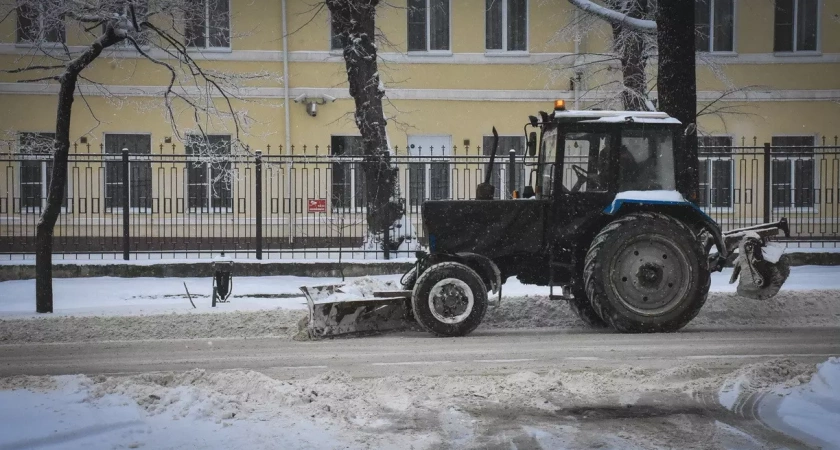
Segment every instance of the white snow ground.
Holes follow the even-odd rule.
[[[337,278],[316,278],[285,276],[234,277],[231,301],[212,309],[210,299],[212,284],[211,278],[83,278],[54,280],[54,316],[126,316],[180,313],[212,313],[242,311],[255,311],[280,308],[287,309],[307,309],[299,286],[317,286],[342,282]],[[0,318],[37,317],[34,311],[35,280],[0,281]],[[801,266],[791,268],[791,274],[782,291],[840,290],[840,266]],[[548,296],[548,287],[524,285],[512,277],[503,286],[503,297]],[[733,293],[736,285],[728,283],[732,268],[712,275],[711,292]],[[399,282],[400,274],[371,277],[384,282]],[[185,282],[197,308],[191,306],[184,287]],[[359,279],[347,278],[349,284]]]

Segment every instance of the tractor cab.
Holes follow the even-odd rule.
[[[680,122],[661,112],[611,111],[567,111],[563,100],[558,100],[553,113],[541,113],[539,118],[531,116],[529,125],[540,129],[538,161],[530,179],[535,179],[536,185],[532,189],[526,188],[522,191],[527,195],[533,190],[537,198],[556,198],[584,192],[595,201],[600,197],[611,200],[617,192],[638,191],[678,191],[677,161],[682,137]],[[533,156],[537,152],[536,137],[533,132],[529,142],[529,154]]]

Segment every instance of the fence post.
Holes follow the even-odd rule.
[[[256,202],[255,206],[256,224],[256,228],[255,232],[256,236],[256,257],[258,260],[262,260],[263,246],[263,209],[262,178],[262,150],[256,150],[255,173],[255,190]]]
[[[507,198],[512,198],[513,194],[513,191],[516,187],[516,174],[515,170],[516,156],[516,152],[513,148],[509,151],[508,172],[508,180],[507,191],[506,196],[500,196],[501,199]]]
[[[122,148],[122,166],[123,190],[122,194],[123,210],[123,260],[129,260],[130,238],[130,207],[129,203],[130,199],[129,186],[129,150],[126,148]]]
[[[764,201],[764,223],[769,223],[771,220],[771,213],[772,209],[771,200],[772,185],[771,174],[771,143],[764,143]]]

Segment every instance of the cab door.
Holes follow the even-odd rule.
[[[566,248],[570,248],[593,227],[593,223],[601,220],[605,208],[613,201],[617,187],[618,167],[614,160],[620,140],[619,133],[604,126],[591,125],[587,126],[579,125],[572,127],[568,127],[559,133],[555,176],[558,178],[553,187],[553,196],[554,200],[552,209],[554,244]]]

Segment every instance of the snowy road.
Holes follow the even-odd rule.
[[[18,375],[117,374],[159,371],[251,369],[279,379],[306,377],[329,371],[341,370],[354,377],[375,377],[401,374],[414,375],[480,375],[513,373],[525,370],[538,373],[550,370],[608,370],[625,364],[647,369],[665,369],[681,363],[694,363],[711,370],[727,370],[747,364],[775,358],[786,358],[814,364],[840,354],[840,328],[771,328],[736,330],[694,328],[689,331],[673,334],[647,335],[628,335],[580,330],[482,330],[466,338],[445,339],[412,332],[375,337],[314,342],[296,342],[278,338],[169,340],[56,344],[0,345],[0,377]]]

